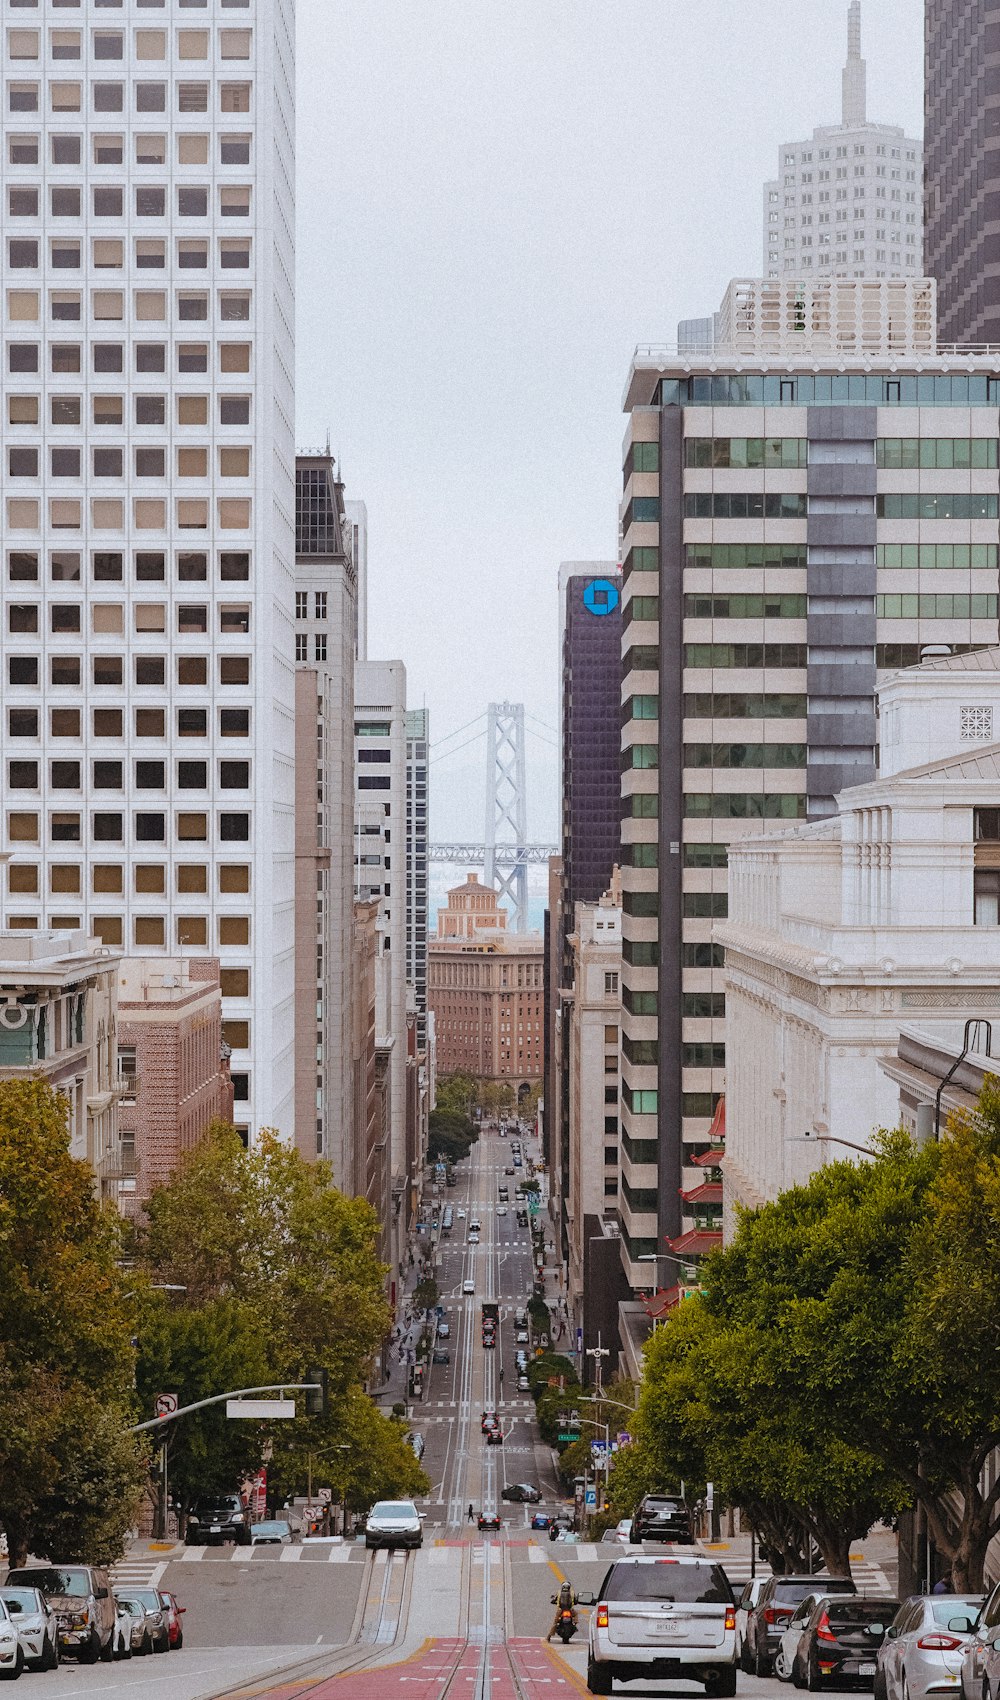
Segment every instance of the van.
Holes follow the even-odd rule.
[[[478,1218],[472,1218],[469,1222],[469,1232],[478,1234],[481,1230],[481,1224]]]
[[[521,1328],[527,1327],[528,1319],[528,1313],[524,1306],[520,1306],[515,1309],[514,1318],[516,1327]]]
[[[82,1663],[94,1663],[99,1657],[109,1661],[113,1655],[116,1618],[116,1609],[109,1572],[103,1568],[72,1564],[63,1566],[40,1564],[11,1569],[6,1580],[7,1585],[35,1588],[42,1593],[57,1618],[60,1651],[74,1655]]]

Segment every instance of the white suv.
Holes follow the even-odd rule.
[[[621,1556],[608,1570],[594,1604],[590,1622],[587,1677],[590,1693],[610,1695],[613,1680],[692,1679],[702,1682],[711,1698],[736,1695],[736,1609],[729,1580],[720,1565],[692,1556],[661,1556],[649,1551]]]

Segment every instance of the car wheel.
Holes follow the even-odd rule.
[[[153,1649],[151,1639],[147,1631],[143,1637],[140,1647],[140,1656],[149,1656]]]
[[[587,1683],[588,1689],[591,1693],[606,1696],[612,1693],[613,1680],[610,1670],[603,1666],[597,1664],[592,1660],[588,1658],[587,1673]]]
[[[735,1666],[731,1666],[719,1671],[711,1678],[706,1681],[705,1686],[706,1695],[712,1697],[712,1700],[730,1700],[736,1695],[737,1683],[737,1674]]]
[[[183,1631],[179,1632],[176,1640],[174,1644],[174,1650],[180,1650],[183,1646]]]
[[[753,1665],[749,1646],[745,1636],[740,1645],[739,1662],[739,1668],[745,1674],[753,1674]]]
[[[783,1650],[780,1646],[774,1658],[773,1667],[773,1673],[779,1681],[784,1682],[789,1681],[789,1673],[786,1667],[785,1658]]]
[[[12,1668],[1,1673],[2,1679],[8,1681],[13,1681],[18,1679],[21,1675],[25,1667],[25,1662],[22,1647],[18,1645],[16,1651],[15,1662]]]
[[[78,1650],[77,1656],[79,1663],[92,1664],[97,1662],[101,1651],[99,1639],[92,1637],[85,1647],[81,1646]]]
[[[817,1659],[815,1653],[811,1653],[808,1660],[806,1686],[810,1692],[816,1692],[821,1689],[822,1683]]]
[[[161,1639],[154,1639],[153,1644],[153,1651],[157,1654],[166,1654],[169,1650],[169,1637]]]
[[[113,1630],[106,1643],[100,1645],[100,1650],[99,1657],[102,1662],[112,1662],[114,1658],[114,1633]]]
[[[884,1670],[881,1666],[877,1667],[875,1676],[873,1682],[873,1700],[888,1700],[887,1686]]]

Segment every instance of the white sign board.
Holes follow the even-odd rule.
[[[228,1419],[294,1419],[296,1412],[295,1400],[279,1399],[228,1399],[226,1405],[226,1414]]]

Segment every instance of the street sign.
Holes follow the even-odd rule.
[[[226,1400],[226,1414],[228,1419],[294,1419],[296,1412],[295,1400],[282,1399],[244,1399],[237,1398]]]
[[[596,1511],[597,1505],[597,1493],[596,1486],[592,1487],[588,1486],[585,1491],[585,1508],[588,1513]]]
[[[609,1449],[606,1442],[602,1441],[591,1441],[591,1453],[595,1460],[602,1460]]]
[[[330,1505],[332,1501],[332,1489],[328,1487],[319,1487],[317,1490],[317,1499],[321,1505]]]
[[[632,1437],[630,1433],[626,1431],[620,1431],[617,1436],[617,1442],[620,1447],[628,1446],[632,1444]]]
[[[557,1438],[559,1442],[567,1443],[575,1441],[580,1438],[580,1432],[578,1428],[571,1431],[559,1432]]]
[[[174,1393],[162,1393],[156,1396],[154,1403],[154,1414],[158,1417],[171,1415],[179,1409],[179,1396]]]

